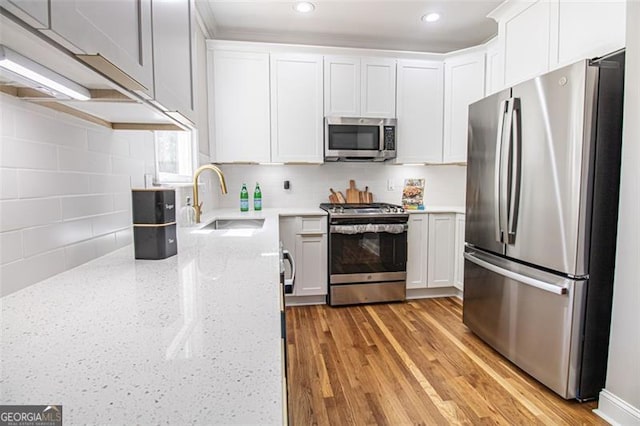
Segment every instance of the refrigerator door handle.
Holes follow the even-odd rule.
[[[503,243],[503,232],[501,216],[501,200],[502,162],[502,153],[504,134],[504,117],[509,105],[509,99],[506,99],[501,102],[499,112],[498,132],[496,142],[495,164],[494,183],[494,208],[495,230],[495,238],[497,242]]]
[[[568,293],[568,287],[560,286],[555,285],[523,275],[517,273],[500,267],[480,259],[471,253],[464,252],[464,258],[467,260],[477,265],[495,273],[539,289],[559,295],[564,295]]]
[[[510,111],[511,116],[510,120],[511,124],[510,157],[509,157],[511,172],[510,177],[511,181],[510,183],[508,223],[508,239],[507,243],[511,244],[515,243],[516,232],[518,213],[520,195],[521,177],[521,123],[520,98],[513,98],[511,104],[512,108]]]
[[[506,115],[507,117],[506,131],[502,138],[507,140],[502,142],[502,154],[500,160],[500,168],[499,183],[500,181],[499,197],[500,209],[499,218],[502,240],[503,244],[509,244],[508,235],[509,217],[510,195],[511,174],[512,170],[511,165],[513,135],[513,124],[514,98],[508,99]]]

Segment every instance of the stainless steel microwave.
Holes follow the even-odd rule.
[[[397,120],[388,118],[365,118],[343,117],[325,117],[325,161],[383,161],[396,158],[396,128]]]

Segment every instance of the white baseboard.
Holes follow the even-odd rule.
[[[605,389],[600,392],[598,406],[593,412],[606,421],[615,426],[625,426],[640,425],[640,410]]]
[[[298,306],[317,305],[326,304],[326,295],[310,296],[293,296],[287,295],[285,298],[285,306]]]
[[[460,291],[453,287],[442,287],[440,288],[434,288],[412,289],[407,289],[406,294],[406,300],[416,299],[427,298],[450,297],[455,296]]]

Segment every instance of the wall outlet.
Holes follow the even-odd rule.
[[[387,191],[394,191],[396,190],[396,186],[394,180],[392,179],[388,179],[387,182]]]

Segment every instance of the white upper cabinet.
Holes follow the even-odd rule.
[[[152,38],[151,29],[151,0],[120,0],[116,1],[100,0],[93,1],[79,0],[50,0],[50,27],[54,34],[46,32],[72,49],[74,53],[95,56],[82,58],[108,75],[131,89],[138,90],[152,96],[153,92]],[[134,84],[128,83],[126,76],[132,79]],[[126,77],[121,76],[118,71],[123,71]],[[113,64],[119,70],[112,70]],[[65,39],[60,40],[56,35]]]
[[[210,127],[214,134],[211,152],[215,154],[215,161],[223,163],[238,162],[253,163],[270,161],[270,118],[269,53],[242,52],[219,50],[209,51],[210,105]]]
[[[403,163],[442,163],[444,74],[442,61],[399,60],[397,72],[397,115],[398,119],[397,134],[397,155],[396,162]]]
[[[360,58],[356,57],[338,57],[328,56],[324,58],[324,77],[325,81],[324,86],[324,110],[326,116],[350,116],[355,117],[360,116],[360,104],[361,100],[360,93]]]
[[[600,56],[625,47],[625,2],[616,0],[582,1],[559,0],[551,7],[551,18],[552,28],[557,28],[557,33],[552,32],[550,59],[551,68],[566,65],[582,59]]]
[[[504,50],[505,82],[506,86],[510,86],[546,72],[549,68],[550,18],[551,2],[539,0],[537,2],[525,3],[528,7],[520,12],[501,21],[499,25],[504,28]]]
[[[321,55],[286,54],[271,54],[271,156],[273,162],[296,162],[323,163],[323,60]]]
[[[0,0],[0,5],[34,28],[45,29],[49,27],[49,5],[47,1],[39,0]]]
[[[326,116],[395,118],[395,90],[396,68],[395,60],[382,58],[369,58],[334,56],[326,56],[324,60],[324,111]]]
[[[625,2],[617,0],[578,1],[572,0],[539,0],[534,2],[506,1],[488,15],[498,22],[498,38],[487,45],[488,70],[492,80],[488,80],[488,93],[492,93],[555,69],[583,59],[601,56],[619,49],[625,46],[626,11]]]
[[[504,71],[502,50],[500,48],[498,38],[494,38],[486,44],[485,91],[485,95],[487,96],[497,92],[504,88]]]
[[[190,0],[173,1],[153,0],[152,6],[154,75],[155,100],[171,111],[177,111],[191,121],[195,121],[194,96],[192,85],[193,67],[192,54],[193,50],[192,30],[193,18]]]
[[[364,117],[373,117],[394,118],[396,115],[396,62],[394,59],[372,58],[363,58],[361,61],[361,108],[360,115]]]
[[[445,92],[443,163],[465,163],[467,158],[468,105],[483,98],[485,81],[485,55],[483,51],[467,53],[449,57],[445,61],[444,94]]]

